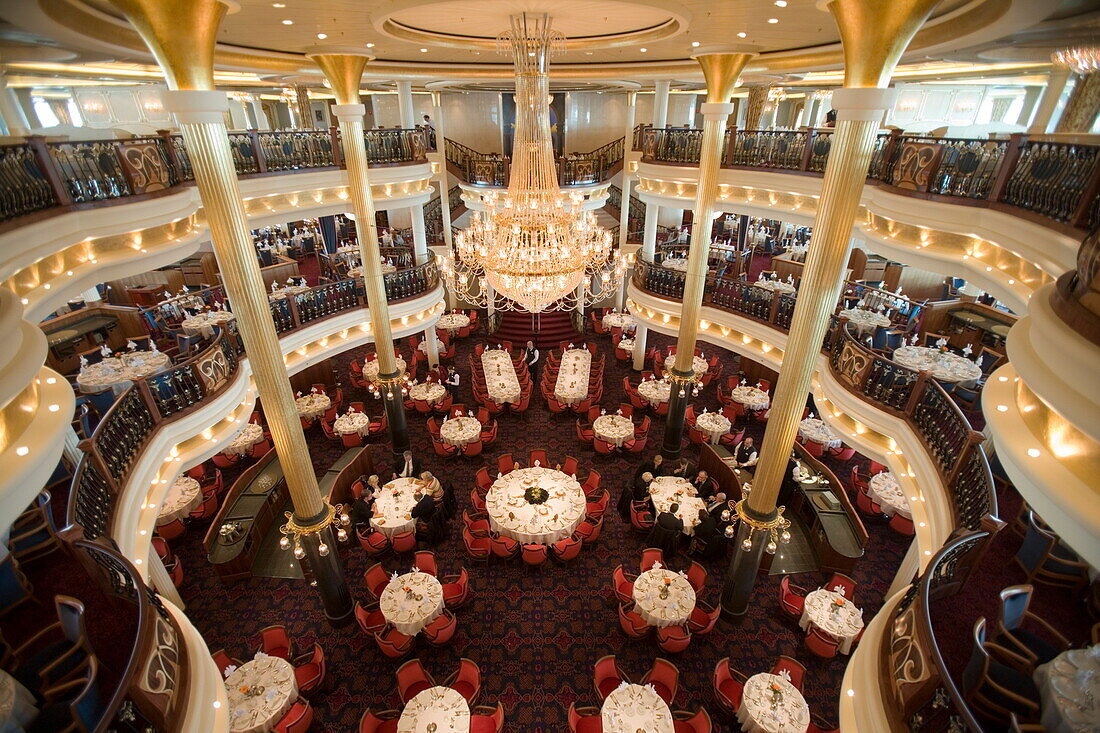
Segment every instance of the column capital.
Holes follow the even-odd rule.
[[[895,89],[872,87],[866,88],[844,88],[836,90],[832,95],[831,104],[833,109],[837,110],[837,121],[846,120],[861,121],[875,121],[881,119],[883,111],[893,107],[898,93]]]
[[[366,106],[360,103],[358,104],[336,104],[331,107],[333,113],[339,120],[362,120],[366,113]]]
[[[707,86],[707,102],[722,104],[729,103],[741,72],[750,59],[754,58],[757,54],[751,51],[724,52],[708,52],[693,55],[693,59],[701,66]]]
[[[164,72],[169,88],[184,90],[211,90],[215,88],[213,77],[215,43],[221,21],[228,12],[236,12],[240,7],[230,0],[111,0],[140,35]]]
[[[883,87],[887,85],[896,66],[909,43],[941,0],[891,0],[887,3],[880,0],[819,0],[818,7],[827,8],[832,14],[840,32],[844,59],[845,87]]]
[[[734,105],[731,103],[706,102],[699,105],[699,111],[703,116],[705,120],[715,119],[720,120],[726,119],[734,111]]]
[[[375,57],[370,54],[353,48],[329,46],[315,46],[306,53],[307,58],[315,62],[324,74],[333,91],[337,105],[359,105],[359,89],[365,64]]]
[[[163,93],[162,100],[166,111],[174,114],[178,123],[182,124],[193,123],[215,123],[224,122],[224,112],[229,109],[227,93],[214,90],[171,90]]]

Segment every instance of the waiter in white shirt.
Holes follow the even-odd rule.
[[[734,448],[733,455],[735,464],[739,467],[752,467],[757,464],[758,456],[752,436],[747,436]]]

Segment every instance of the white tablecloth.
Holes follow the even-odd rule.
[[[362,435],[367,433],[370,423],[370,417],[365,413],[356,411],[338,416],[334,422],[333,431],[338,435],[358,433]]]
[[[363,366],[363,376],[369,382],[373,382],[378,380],[380,366],[377,358],[373,354],[372,357],[366,361]],[[407,365],[403,358],[399,357],[394,357],[395,368],[400,372],[404,372]]]
[[[674,723],[668,706],[652,687],[624,683],[604,700],[601,711],[602,729],[604,733],[674,733]]]
[[[386,620],[402,633],[411,636],[418,633],[442,613],[444,606],[443,601],[442,586],[436,577],[426,573],[416,571],[396,577],[388,584],[379,599],[379,606]]]
[[[618,344],[618,348],[628,352],[633,352],[635,345],[635,339],[630,337],[624,337],[620,339]]]
[[[219,310],[200,314],[189,318],[185,320],[180,324],[185,333],[191,335],[199,333],[206,337],[212,336],[214,326],[221,326],[235,319],[235,315],[230,311]]]
[[[1048,733],[1082,733],[1100,730],[1100,644],[1083,649],[1070,650],[1060,654],[1050,662],[1037,667],[1033,676],[1041,694],[1041,722]]]
[[[864,626],[862,612],[852,602],[836,592],[822,588],[811,592],[806,596],[803,613],[800,620],[800,625],[803,630],[807,629],[811,621],[820,629],[826,632],[838,640],[840,653],[849,654],[853,642]],[[842,604],[837,606],[838,600]]]
[[[163,352],[147,350],[135,350],[128,352],[120,352],[118,355],[125,369],[136,376],[147,376],[163,369],[170,364],[170,357]]]
[[[299,415],[308,419],[320,419],[331,406],[331,400],[326,394],[318,392],[319,393],[309,393],[296,398],[296,407]]]
[[[671,388],[670,383],[664,380],[659,380],[651,379],[641,381],[637,389],[641,397],[654,406],[668,401]]]
[[[420,692],[407,703],[399,719],[397,729],[398,733],[464,733],[469,731],[471,714],[467,700],[457,691],[449,687],[436,686]]]
[[[817,418],[806,418],[800,422],[798,432],[803,439],[823,444],[826,448],[835,449],[841,447],[842,443],[840,439],[830,427],[821,420]]]
[[[25,726],[29,725],[38,714],[34,695],[4,670],[0,670],[0,733],[22,733]]]
[[[752,284],[760,288],[770,291],[793,296],[796,292],[796,287],[791,283],[779,280],[758,280]]]
[[[255,659],[244,664],[230,675],[225,682],[228,694],[230,729],[233,733],[267,733],[273,730],[276,724],[288,711],[299,695],[292,665],[283,659],[258,653]]]
[[[555,385],[554,393],[557,400],[564,404],[571,405],[583,401],[588,395],[592,356],[591,352],[586,349],[575,349],[566,349],[563,354]]]
[[[562,472],[543,467],[528,467],[514,470],[494,482],[487,492],[486,507],[492,529],[500,534],[524,543],[551,544],[570,536],[585,516],[586,498],[578,481]],[[536,487],[548,493],[543,503],[530,504],[527,495],[527,490]]]
[[[912,517],[908,498],[902,490],[895,475],[890,472],[881,472],[871,477],[869,481],[869,488],[873,498],[881,505],[884,514],[891,516],[897,512],[908,519]]]
[[[428,354],[428,342],[425,340],[418,344],[418,349],[423,353]],[[446,345],[442,341],[437,339],[436,342],[437,349],[437,353],[440,353],[446,350]]]
[[[226,447],[223,452],[229,454],[243,456],[249,453],[254,445],[260,442],[264,439],[264,431],[261,425],[250,422],[246,424],[242,430]]]
[[[470,317],[464,314],[443,314],[437,321],[437,328],[441,328],[452,333],[464,328],[470,324]]]
[[[436,382],[424,382],[413,385],[410,391],[410,398],[416,400],[424,400],[431,404],[439,403],[445,398],[447,391],[443,384]]]
[[[669,511],[672,503],[679,503],[679,508],[675,514],[683,521],[685,535],[693,535],[694,527],[699,523],[699,511],[706,506],[704,500],[698,498],[695,487],[686,479],[673,476],[658,476],[649,485],[648,490],[656,511],[660,513]]]
[[[633,584],[633,596],[636,611],[650,626],[663,627],[685,624],[696,604],[696,593],[684,575],[663,568],[642,572]],[[662,591],[665,587],[667,591],[662,597]]]
[[[630,419],[618,414],[609,414],[597,417],[593,424],[593,430],[596,437],[620,447],[634,437],[634,424]]]
[[[603,326],[609,329],[617,327],[620,328],[627,328],[635,323],[634,319],[629,313],[609,313],[603,316],[602,320]]]
[[[802,695],[785,677],[768,673],[762,673],[750,677],[745,684],[742,704],[737,716],[743,730],[747,733],[805,733],[810,721],[809,708]],[[773,692],[772,685],[779,685],[778,693]]]
[[[309,286],[305,285],[288,285],[279,287],[274,290],[269,292],[268,296],[270,301],[284,300],[289,296],[304,293],[310,290]]]
[[[846,318],[855,327],[857,331],[862,332],[870,331],[880,327],[888,327],[892,324],[890,320],[884,313],[861,308],[854,308],[840,311],[839,316]]]
[[[731,427],[731,422],[723,415],[719,413],[705,412],[698,415],[696,419],[696,427],[707,435],[711,444],[717,444],[722,436],[730,431]]]
[[[453,446],[462,447],[479,439],[483,428],[482,424],[475,417],[456,417],[445,420],[440,427],[440,437],[443,442]]]
[[[136,379],[150,375],[170,365],[170,358],[161,351],[135,351],[133,352],[120,352],[117,356],[104,358],[101,362],[89,365],[80,371],[76,381],[82,392],[90,393],[102,391],[108,388],[120,393]]]
[[[194,479],[186,475],[180,475],[171,485],[159,510],[156,522],[158,526],[167,524],[177,519],[182,520],[192,511],[200,506],[202,499],[200,484]]]
[[[744,405],[747,408],[755,411],[767,409],[770,405],[770,398],[767,392],[750,385],[740,385],[731,391],[730,395],[732,400]]]
[[[397,268],[392,264],[383,262],[379,264],[379,271],[383,274],[388,274],[396,272]],[[363,278],[363,268],[359,266],[349,269],[348,274],[349,278]]]
[[[682,272],[686,272],[688,263],[687,258],[665,258],[660,265],[665,268]]]
[[[424,487],[420,479],[412,478],[397,478],[385,484],[375,495],[374,511],[371,520],[371,526],[390,537],[405,531],[414,531],[415,521],[411,516],[411,511],[422,495]]]
[[[488,396],[498,403],[515,402],[519,401],[521,389],[514,365],[508,353],[501,349],[486,349],[482,355],[482,363]]]
[[[692,361],[692,369],[697,377],[706,373],[709,369],[709,365],[706,360],[698,356],[693,356]],[[671,354],[665,358],[665,368],[670,370],[674,367],[676,359],[676,354]]]
[[[942,352],[936,348],[913,346],[901,346],[893,352],[893,360],[902,365],[917,370],[928,370],[935,379],[940,381],[961,383],[965,386],[971,385],[982,376],[980,367],[974,362],[949,352]]]

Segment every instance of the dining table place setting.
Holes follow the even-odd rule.
[[[417,382],[411,386],[409,393],[410,399],[424,401],[430,404],[437,404],[443,401],[447,394],[446,388],[442,383],[434,381]]]
[[[427,482],[419,478],[396,478],[381,487],[374,495],[374,507],[370,523],[373,528],[390,537],[415,528],[415,521],[411,513],[416,504],[422,497],[427,488]]]
[[[226,447],[223,451],[224,454],[243,456],[251,452],[253,446],[261,442],[264,438],[264,430],[262,425],[256,423],[248,422],[237,434]]]
[[[636,611],[648,625],[659,627],[665,627],[683,624],[687,622],[696,604],[696,592],[682,571],[674,572],[655,563],[652,568],[640,574],[633,584],[633,596]]]
[[[633,316],[626,312],[621,312],[613,310],[605,314],[602,318],[602,323],[605,328],[621,328],[626,329],[635,324]]]
[[[601,722],[604,733],[674,733],[674,724],[672,714],[667,704],[660,696],[652,685],[642,685],[629,683],[624,680],[617,688],[609,693],[601,708]]]
[[[710,412],[704,407],[703,412],[696,417],[696,427],[705,434],[711,444],[718,444],[722,436],[730,432],[732,425],[731,421],[725,416],[720,413]]]
[[[364,363],[362,371],[364,379],[370,382],[377,382],[379,378],[380,364],[376,354],[370,354]],[[405,373],[407,365],[403,358],[399,356],[395,356],[394,363],[394,367],[399,373]]]
[[[664,379],[657,379],[643,379],[639,384],[637,390],[640,396],[655,407],[669,400],[671,392],[671,386],[670,382]]]
[[[809,707],[801,693],[785,674],[759,673],[745,681],[741,706],[736,715],[743,731],[747,733],[805,733],[810,723]]]
[[[635,428],[633,421],[619,413],[605,414],[597,417],[593,422],[592,428],[595,436],[618,447],[622,447],[624,443],[634,438]]]
[[[569,537],[584,518],[586,509],[586,499],[582,488],[576,478],[554,469],[534,466],[526,468],[519,468],[497,478],[487,491],[485,502],[491,528],[497,533],[522,543],[550,544]]]
[[[868,482],[869,491],[880,506],[885,515],[892,516],[896,513],[907,518],[912,518],[910,503],[898,481],[896,475],[888,471],[883,471],[872,476]]]
[[[591,371],[592,353],[586,348],[571,348],[564,351],[561,360],[555,383],[554,392],[555,398],[563,404],[570,405],[583,401],[589,395],[589,383]]]
[[[310,393],[303,393],[299,390],[296,394],[295,401],[297,411],[300,416],[309,420],[321,418],[331,406],[331,399],[326,393],[318,391],[314,388]]]
[[[843,654],[850,654],[852,645],[864,629],[863,612],[853,602],[836,592],[822,587],[807,594],[804,603],[803,612],[799,622],[802,629],[806,631],[811,623],[834,638],[838,641],[838,651]]]
[[[366,413],[349,408],[348,412],[337,417],[333,424],[333,432],[339,435],[345,435],[356,434],[365,435],[368,431],[370,424],[370,417]]]
[[[433,575],[415,569],[405,574],[393,573],[389,582],[379,597],[379,607],[387,622],[391,624],[400,632],[409,636],[416,635],[442,613],[444,606],[441,582]]]
[[[799,423],[798,434],[803,440],[821,444],[828,449],[836,449],[842,447],[842,441],[831,428],[822,420],[811,414]]]
[[[235,733],[270,733],[299,696],[293,665],[284,659],[257,652],[254,659],[243,664],[238,668],[227,668],[225,682],[228,695],[230,732]]]
[[[479,440],[484,426],[477,418],[470,416],[457,416],[453,417],[445,417],[440,426],[440,439],[445,443],[459,448]]]
[[[770,405],[770,398],[767,392],[761,388],[761,383],[757,382],[756,386],[749,385],[743,379],[739,385],[733,388],[730,393],[730,398],[734,401],[745,406],[747,409],[755,411],[764,410],[768,409]]]
[[[944,382],[958,383],[965,387],[973,385],[982,377],[981,366],[974,361],[948,351],[946,339],[939,339],[935,348],[912,345],[901,346],[894,350],[892,360],[915,371],[928,371],[934,379]]]
[[[693,355],[692,360],[692,369],[696,377],[700,377],[709,370],[709,364],[703,356],[699,355]],[[677,356],[676,354],[669,354],[664,361],[665,369],[670,370],[674,368]]]
[[[467,700],[457,691],[448,687],[436,686],[420,691],[405,705],[397,724],[397,733],[465,733],[470,730],[471,712]]]
[[[508,352],[502,349],[497,348],[484,350],[481,357],[486,387],[489,397],[499,404],[519,402],[521,394],[521,388],[514,364]]]
[[[471,321],[469,316],[463,313],[454,312],[456,313],[446,313],[440,316],[436,324],[437,328],[441,328],[453,334],[470,325]]]

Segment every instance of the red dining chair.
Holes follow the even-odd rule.
[[[374,563],[364,572],[364,579],[367,590],[373,597],[377,599],[385,589],[391,580],[389,575],[380,563]]]
[[[571,702],[568,715],[568,722],[571,733],[602,733],[602,714],[596,707],[587,707],[577,708],[575,702]]]
[[[713,724],[708,714],[703,708],[699,708],[694,714],[687,711],[673,711],[674,733],[711,733],[713,730]]]
[[[715,699],[721,709],[730,717],[734,717],[741,706],[746,678],[744,674],[730,666],[729,657],[720,660],[715,667],[712,679],[712,683]]]
[[[228,676],[225,671],[229,666],[241,667],[241,662],[229,656],[223,648],[211,653],[211,655],[216,664],[223,679]]]
[[[275,733],[303,733],[309,729],[313,723],[314,713],[313,709],[309,702],[303,699],[298,699],[288,711],[276,724],[274,728]]]
[[[293,650],[292,642],[284,625],[272,625],[260,630],[261,651],[267,655],[277,657],[290,661]]]
[[[687,649],[690,643],[692,634],[685,625],[670,626],[657,629],[657,643],[662,650],[669,653],[680,653]]]
[[[186,527],[181,519],[174,519],[171,522],[157,526],[155,530],[158,536],[166,540],[173,540],[183,535],[186,531]]]
[[[895,513],[890,519],[889,524],[890,528],[899,533],[906,536],[913,536],[915,533],[915,527],[912,519],[904,516],[899,513]]]
[[[594,666],[594,687],[602,701],[624,681],[630,681],[621,672],[617,665],[615,655],[607,655],[598,659]]]
[[[490,535],[489,542],[491,550],[494,555],[503,559],[510,559],[516,556],[521,551],[521,547],[520,543],[511,538],[498,535]]]
[[[538,566],[544,564],[548,558],[549,554],[549,549],[545,544],[529,543],[524,543],[521,548],[521,558],[525,564],[532,566]]]
[[[811,721],[807,729],[806,733],[839,733],[839,727],[827,722],[822,718],[815,715],[811,715]],[[1041,730],[1041,728],[1037,728],[1034,730]],[[1019,730],[1017,727],[1012,730]]]
[[[459,608],[468,601],[470,591],[468,574],[465,568],[462,568],[458,574],[447,576],[441,579],[444,603],[446,607],[452,610]]]
[[[658,656],[654,661],[652,666],[639,683],[643,685],[652,684],[656,692],[667,704],[671,705],[678,691],[679,670],[673,663]]]
[[[479,439],[468,443],[462,447],[461,452],[464,457],[474,457],[481,454],[484,446],[483,442]]]
[[[296,683],[300,694],[307,694],[317,689],[323,684],[326,673],[325,656],[320,644],[314,643],[312,652],[295,659],[293,663]]]
[[[856,581],[844,574],[835,572],[828,582],[823,587],[837,592],[848,600],[854,603],[855,599]]]
[[[654,548],[650,547],[645,549],[642,554],[639,567],[639,572],[643,573],[653,568],[654,563],[659,562],[664,565],[663,551],[659,548]]]
[[[436,558],[434,552],[430,551],[417,551],[414,555],[414,566],[420,571],[436,577],[438,573],[438,568]]]
[[[796,660],[786,655],[781,655],[773,667],[770,671],[772,674],[781,675],[785,671],[792,685],[801,692],[805,671],[805,666]]]
[[[814,624],[810,623],[805,639],[806,645],[810,652],[819,657],[827,659],[835,657],[838,652],[838,641],[833,637],[820,629]]]
[[[362,547],[367,554],[372,557],[380,556],[391,550],[391,543],[389,538],[384,533],[364,527],[359,529],[357,526],[356,533]]]
[[[790,583],[790,576],[784,575],[780,583],[780,592],[779,603],[781,610],[792,617],[800,619],[802,615],[807,591],[800,587]]]
[[[692,561],[691,567],[687,571],[686,576],[689,583],[698,595],[702,590],[705,585],[708,575],[706,569],[696,561]]]
[[[823,457],[825,450],[825,445],[811,440],[806,440],[803,445],[809,455],[819,458]]]
[[[452,639],[457,629],[457,618],[448,610],[444,608],[440,615],[427,626],[422,631],[427,642],[434,646],[443,646],[449,643]]]
[[[839,461],[845,462],[851,460],[854,456],[856,452],[855,448],[846,445],[842,445],[835,448],[830,448],[826,450],[829,455]]]
[[[471,504],[478,513],[484,514],[486,511],[486,507],[484,499],[476,488],[471,490],[470,494]]]
[[[516,464],[509,452],[498,457],[497,462],[498,472],[503,475],[506,475],[516,468]]]
[[[468,704],[473,705],[479,697],[481,680],[479,666],[472,660],[464,657],[460,659],[458,669],[442,683],[442,686],[448,687],[458,692],[466,699]]]
[[[402,664],[396,671],[397,686],[400,698],[403,704],[407,704],[415,695],[422,691],[436,686],[434,679],[424,668],[419,659],[412,659]]]
[[[635,638],[643,638],[647,636],[652,629],[637,612],[631,610],[628,604],[620,604],[618,613],[620,625],[623,631],[628,637]]]
[[[550,549],[555,559],[563,563],[568,562],[578,557],[583,546],[583,542],[574,536],[570,536],[551,545]]]
[[[241,460],[241,456],[236,454],[230,454],[218,453],[211,458],[216,467],[223,468],[230,468],[236,466]]]
[[[593,501],[589,501],[586,505],[586,514],[593,519],[598,519],[604,515],[609,504],[610,497],[607,491],[601,491],[599,496]]]
[[[386,622],[384,615],[381,611],[376,602],[370,606],[364,606],[357,601],[354,611],[357,622],[365,634],[372,636],[384,629]]]
[[[578,438],[582,443],[589,444],[593,443],[595,439],[594,430],[590,427],[585,427],[579,419],[576,422],[576,433]]]
[[[484,467],[479,468],[475,475],[475,483],[478,488],[484,491],[486,491],[493,485],[494,479],[490,477],[488,468],[483,466]]]
[[[869,461],[868,471],[870,476],[874,476],[874,475],[888,471],[888,469],[885,465],[873,460]]]
[[[603,517],[594,519],[588,516],[575,530],[575,535],[579,538],[586,544],[592,544],[597,541],[602,530],[604,520]]]
[[[537,464],[542,467],[550,467],[548,456],[546,451],[542,449],[532,449],[529,454],[529,466],[535,466]]]
[[[504,718],[504,709],[499,701],[495,706],[478,706],[471,711],[470,724],[470,733],[499,733],[503,730]]]
[[[705,635],[711,632],[714,628],[720,615],[720,608],[711,606],[703,601],[697,599],[696,606],[692,611],[687,624],[688,630],[694,635]]]
[[[395,710],[383,711],[379,713],[375,713],[369,709],[367,709],[360,720],[358,733],[397,733],[400,711]]]
[[[881,519],[884,514],[882,507],[871,498],[868,491],[863,491],[856,494],[856,505],[858,510],[865,515],[869,517],[875,517]]]
[[[469,528],[465,527],[462,529],[464,548],[467,554],[471,559],[483,561],[487,562],[491,554],[490,538],[486,537],[475,537],[471,532]]]
[[[621,604],[629,604],[633,603],[633,586],[635,578],[628,577],[620,563],[613,572],[613,589]]]
[[[406,655],[412,651],[414,641],[414,637],[403,634],[393,627],[388,627],[383,630],[375,634],[375,639],[379,648],[387,657],[394,658],[400,658]]]
[[[400,554],[415,550],[416,546],[416,537],[415,532],[410,530],[396,534],[391,539],[391,546],[394,552]]]
[[[579,462],[574,456],[566,456],[562,464],[561,471],[570,476],[575,476],[579,469]]]
[[[601,475],[595,469],[591,469],[588,474],[586,480],[582,486],[582,489],[586,496],[590,496],[600,487]]]

